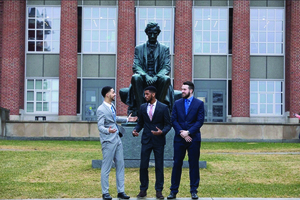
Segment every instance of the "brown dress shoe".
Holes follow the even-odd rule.
[[[147,196],[147,192],[142,190],[141,190],[139,194],[138,193],[137,198],[143,198]]]
[[[163,196],[161,191],[156,191],[156,198],[159,199],[164,199],[164,196]]]

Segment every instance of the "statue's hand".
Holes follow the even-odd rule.
[[[151,85],[152,83],[152,77],[148,75],[146,75],[145,79],[146,77],[146,81],[147,85]]]

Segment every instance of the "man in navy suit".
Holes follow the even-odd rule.
[[[182,98],[176,101],[173,108],[172,113],[171,119],[173,127],[175,131],[174,142],[174,151],[173,166],[171,180],[170,194],[166,199],[175,199],[179,188],[182,170],[182,166],[187,150],[189,159],[188,160],[189,164],[190,184],[190,190],[192,199],[198,199],[197,193],[197,189],[199,186],[200,179],[199,166],[200,151],[201,141],[201,136],[200,129],[203,124],[204,120],[204,103],[200,100],[194,97],[193,96],[194,88],[194,84],[189,81],[185,81],[182,86]]]
[[[170,115],[168,107],[164,104],[160,102],[156,99],[156,88],[153,86],[147,86],[144,91],[144,96],[147,103],[145,103],[140,106],[139,117],[138,123],[132,132],[133,136],[138,136],[140,131],[144,128],[141,140],[142,145],[141,150],[140,173],[140,193],[136,196],[139,198],[143,198],[147,196],[147,192],[149,181],[148,171],[150,155],[152,151],[154,152],[155,162],[155,168],[156,180],[155,184],[156,196],[157,199],[164,199],[162,193],[164,181],[164,147],[166,143],[165,135],[168,133],[171,128]]]

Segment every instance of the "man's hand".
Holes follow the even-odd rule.
[[[136,137],[140,135],[138,134],[140,133],[136,132],[135,128],[132,133],[133,136]]]
[[[110,125],[108,129],[109,133],[114,133],[118,130],[116,129],[112,129]]]
[[[157,131],[152,131],[154,130],[151,131],[153,135],[161,135],[163,133],[162,130],[157,127],[156,126]]]
[[[189,136],[189,135],[188,131],[182,130],[180,130],[180,134],[182,138],[184,138],[188,136]]]
[[[184,139],[187,141],[185,142],[192,142],[192,138],[190,136],[186,136]]]
[[[128,120],[129,122],[133,122],[137,121],[138,117],[137,116],[133,117],[131,117],[132,113],[128,116]]]

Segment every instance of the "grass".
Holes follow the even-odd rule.
[[[0,199],[69,198],[101,198],[100,169],[92,169],[90,160],[102,159],[101,149],[99,141],[22,141],[0,140]],[[200,170],[201,179],[198,196],[203,197],[300,197],[300,154],[289,154],[289,152],[300,152],[300,143],[204,143],[201,148],[201,160],[207,161],[207,169]],[[135,197],[139,191],[139,168],[125,168],[125,190],[128,195]],[[177,197],[190,197],[189,188],[189,169],[183,169],[181,183]],[[149,182],[148,197],[156,197],[154,188],[155,178],[154,168],[149,168]],[[164,168],[165,180],[163,195],[167,196],[169,192],[171,172],[172,168]],[[116,199],[115,171],[113,168],[110,175],[110,193]],[[248,154],[263,152],[285,152],[288,154]]]

